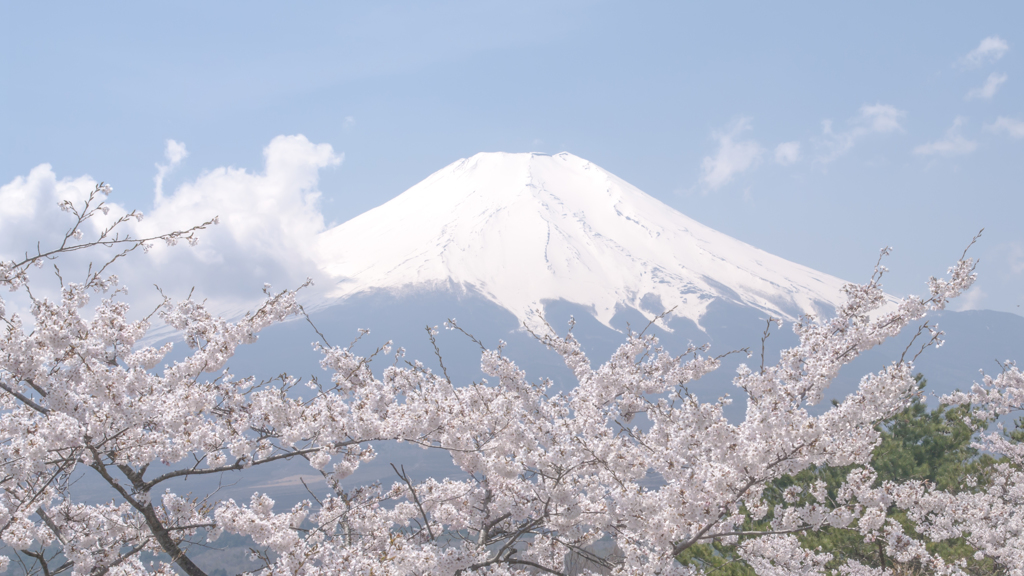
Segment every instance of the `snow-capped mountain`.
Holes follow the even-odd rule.
[[[320,235],[317,255],[322,269],[338,281],[331,295],[337,299],[381,291],[399,294],[437,288],[475,292],[527,322],[535,321],[547,302],[560,300],[581,306],[607,327],[618,309],[633,308],[651,316],[675,307],[673,315],[699,322],[713,300],[721,300],[787,319],[809,312],[824,312],[842,301],[842,280],[775,256],[700,224],[607,171],[565,151],[556,155],[529,153],[482,153],[450,164],[392,200]]]
[[[782,350],[799,343],[788,322],[762,342],[768,314],[790,320],[802,312],[819,312],[831,317],[830,308],[844,302],[841,280],[772,255],[698,223],[601,168],[570,154],[547,155],[488,153],[455,162],[385,204],[321,234],[316,258],[324,271],[335,277],[329,300],[320,291],[303,295],[317,332],[300,320],[273,327],[235,355],[232,366],[266,379],[285,372],[323,376],[319,355],[308,344],[315,339],[346,346],[365,328],[373,332],[353,346],[355,353],[367,356],[389,341],[405,355],[379,357],[377,367],[414,360],[461,383],[480,380],[480,343],[493,350],[503,341],[502,351],[535,381],[550,379],[556,393],[577,385],[576,376],[558,354],[537,342],[522,326],[537,321],[540,310],[556,332],[565,334],[570,316],[576,321],[575,334],[594,367],[608,360],[623,342],[626,328],[642,329],[653,315],[677,305],[675,316],[649,329],[668,353],[679,354],[690,345],[710,344],[709,355],[725,355],[720,369],[687,386],[687,390],[708,401],[736,392],[731,383],[739,364],[756,364],[761,360],[731,351],[762,352],[767,363],[774,363]],[[1024,357],[1024,317],[991,311],[943,312],[928,317],[949,335],[940,353],[928,349],[914,364],[929,380],[929,391],[939,395],[970,387],[979,367],[991,366],[991,359]],[[861,378],[901,358],[915,336],[912,330],[858,357],[838,375],[828,393],[838,400],[855,390]],[[439,331],[435,340],[423,331],[454,317],[476,340],[455,331]],[[725,415],[737,422],[745,412],[745,395],[740,391]],[[389,475],[388,459],[380,459],[377,473]]]

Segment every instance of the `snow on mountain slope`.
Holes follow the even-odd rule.
[[[779,258],[700,224],[603,169],[579,157],[564,152],[556,155],[529,153],[483,153],[450,164],[392,200],[320,235],[317,256],[322,269],[338,281],[330,296],[340,298],[380,290],[403,292],[426,288],[474,291],[531,323],[539,319],[545,302],[562,299],[589,308],[597,319],[608,326],[618,308],[631,307],[653,316],[675,306],[674,314],[698,322],[712,300],[722,299],[790,320],[804,312],[823,312],[842,301],[842,280]]]

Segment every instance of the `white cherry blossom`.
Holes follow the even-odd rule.
[[[882,267],[867,284],[846,287],[847,301],[832,318],[805,318],[792,327],[800,341],[773,365],[743,366],[733,381],[748,401],[745,420],[733,424],[722,415],[729,398],[703,402],[687,386],[719,366],[721,359],[700,346],[672,356],[651,335],[631,333],[608,362],[595,366],[573,334],[537,333],[538,342],[559,352],[578,381],[569,393],[554,393],[549,381],[532,381],[500,349],[480,351],[483,379],[475,383],[454,382],[419,363],[389,366],[375,375],[372,362],[347,348],[316,345],[332,378],[304,401],[291,392],[302,384],[288,375],[265,383],[223,370],[238,347],[254,342],[261,330],[302,313],[295,290],[266,291],[263,306],[233,322],[217,316],[196,297],[163,304],[156,316],[179,332],[190,354],[161,370],[155,369],[173,348],[140,345],[155,319],[130,320],[115,279],[99,268],[80,283],[66,282],[55,300],[32,296],[31,320],[6,314],[0,299],[0,438],[0,540],[36,561],[42,574],[45,549],[61,548],[64,561],[44,567],[47,573],[172,574],[171,565],[142,563],[141,551],[164,552],[186,575],[204,574],[185,551],[185,543],[204,535],[212,541],[225,532],[249,536],[264,553],[264,574],[487,575],[568,574],[570,558],[584,558],[591,568],[622,575],[696,573],[675,558],[693,545],[715,541],[740,544],[741,556],[762,576],[823,574],[830,556],[801,546],[798,533],[828,526],[854,530],[899,562],[917,562],[932,574],[961,574],[960,568],[929,554],[924,542],[965,536],[972,547],[1018,576],[1024,563],[1024,448],[1000,435],[983,436],[982,448],[1008,457],[993,473],[998,481],[987,491],[940,492],[925,483],[878,484],[867,463],[880,438],[875,425],[906,408],[919,394],[908,357],[864,376],[856,392],[825,411],[812,412],[843,365],[945,306],[974,282],[974,262],[964,256],[943,279],[930,279],[928,298],[910,296],[883,310]],[[216,495],[179,495],[164,486],[179,477],[237,472],[283,459],[306,459],[335,492],[329,497],[276,511],[272,494],[254,493],[248,503],[218,500]],[[340,483],[388,442],[412,443],[448,454],[465,478],[414,478],[398,465],[392,482],[343,491]],[[113,229],[88,242],[73,234],[98,209],[109,189],[99,187],[83,206],[63,205],[77,220],[64,245],[18,262],[0,263],[0,284],[14,291],[30,287],[29,266],[84,247],[108,244],[128,252],[156,241],[194,240],[197,229],[151,238],[118,237]],[[764,489],[774,480],[811,467],[857,465],[833,502],[820,482],[788,489],[768,528],[750,533],[743,524],[767,516]],[[1004,372],[946,401],[973,404],[982,418],[1024,408],[1024,375],[1010,363]],[[77,469],[89,469],[105,481],[110,499],[104,504],[84,504],[69,481]],[[884,513],[890,505],[906,509],[920,537],[910,535]],[[891,573],[849,562],[841,573],[856,576]],[[377,351],[390,355],[390,342]]]

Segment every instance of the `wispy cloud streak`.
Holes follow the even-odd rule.
[[[718,141],[718,150],[714,157],[708,156],[703,159],[701,180],[708,189],[717,189],[731,181],[735,175],[747,170],[759,162],[764,151],[760,144],[753,140],[740,140],[740,135],[751,129],[750,119],[741,118],[730,125],[727,130],[713,133],[713,137]]]
[[[992,36],[984,38],[980,43],[979,46],[957,61],[961,67],[974,68],[990,62],[998,60],[1009,51],[1009,46],[1007,42],[998,36]]]
[[[972,89],[965,97],[966,100],[981,99],[991,99],[995,94],[1001,85],[1007,81],[1008,75],[1004,73],[997,73],[993,72],[988,77],[984,85],[978,88]]]
[[[901,122],[907,113],[890,105],[878,103],[873,105],[865,105],[860,108],[858,116],[850,121],[851,127],[844,131],[837,131],[834,127],[832,120],[823,120],[822,125],[822,138],[819,145],[825,152],[817,159],[823,163],[830,163],[848,152],[862,139],[871,134],[882,134],[903,131]]]
[[[964,155],[969,154],[977,148],[977,143],[966,138],[961,133],[961,127],[966,123],[965,119],[961,117],[957,117],[942,139],[920,145],[914,148],[914,153],[923,156],[941,155],[946,156]]]

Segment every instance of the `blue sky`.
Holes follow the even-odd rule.
[[[922,293],[927,276],[943,274],[980,227],[986,231],[973,253],[982,258],[978,287],[960,305],[1021,313],[1024,302],[1024,58],[1024,5],[1015,2],[969,3],[910,2],[897,4],[517,2],[327,3],[19,3],[0,4],[0,186],[25,177],[39,164],[49,163],[57,179],[89,177],[114,183],[118,203],[151,211],[157,163],[167,166],[163,189],[171,192],[225,166],[262,173],[265,149],[276,136],[301,134],[333,151],[318,167],[319,208],[326,224],[339,223],[387,200],[452,161],[482,151],[568,151],[600,165],[697,220],[772,253],[849,280],[866,281],[881,246],[895,246],[887,288],[895,294]],[[169,138],[187,147],[174,164],[165,157]]]

